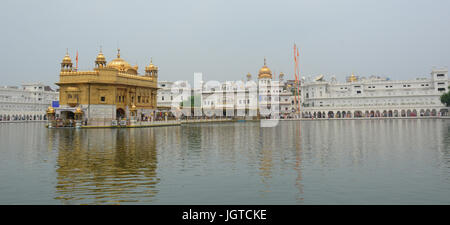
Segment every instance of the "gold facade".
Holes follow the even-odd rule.
[[[118,49],[117,58],[107,63],[105,57],[101,51],[98,55],[95,61],[95,68],[90,71],[78,71],[72,68],[72,61],[67,53],[61,64],[60,80],[57,84],[60,88],[60,95],[59,99],[61,108],[60,111],[66,110],[74,112],[74,108],[82,108],[87,118],[114,119],[125,118],[130,116],[130,110],[136,110],[138,116],[149,116],[151,111],[156,109],[158,67],[151,63],[145,69],[145,74],[141,76],[138,72],[138,66],[132,66],[120,57],[120,50]],[[97,112],[91,115],[91,111]],[[101,112],[105,112],[103,117]]]

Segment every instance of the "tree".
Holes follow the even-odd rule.
[[[448,107],[450,107],[450,91],[446,93],[445,93],[442,95],[441,95],[440,99],[442,103],[446,105]]]

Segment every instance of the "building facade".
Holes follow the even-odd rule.
[[[91,125],[109,123],[113,120],[120,120],[129,118],[133,116],[139,120],[149,117],[156,108],[158,69],[151,61],[145,68],[145,74],[141,75],[138,72],[138,65],[132,66],[120,56],[120,48],[116,58],[107,63],[106,58],[100,50],[95,61],[95,68],[90,71],[78,71],[72,68],[72,64],[70,56],[67,53],[61,64],[60,80],[57,84],[60,88],[59,99],[60,103],[60,107],[55,109],[57,116],[63,119],[73,119],[75,111],[82,111],[84,120],[88,121]]]
[[[211,81],[201,82],[199,88],[190,88],[185,82],[175,84],[176,83],[164,81],[159,83],[158,98],[158,108],[167,108],[180,106],[185,116],[224,117],[246,118],[275,116],[280,117],[287,117],[292,115],[294,110],[291,91],[288,90],[283,79],[284,74],[280,72],[279,80],[273,79],[271,71],[264,60],[264,64],[258,73],[257,81],[252,80],[252,75],[248,73],[245,80],[219,82],[217,81]],[[191,98],[194,102],[186,101]]]
[[[52,104],[52,102],[58,100],[59,92],[52,90],[52,88],[41,83],[31,83],[29,84],[23,84],[22,87],[10,86],[0,87],[0,121],[17,121],[40,120],[46,120],[46,111],[48,106]]]
[[[448,109],[440,102],[440,96],[444,93],[448,91],[448,69],[444,68],[439,69],[433,68],[429,78],[419,78],[412,80],[394,80],[373,76],[366,78],[359,78],[353,74],[347,78],[347,82],[339,82],[334,78],[327,82],[322,75],[313,80],[303,80],[301,86],[301,107],[300,109],[302,117],[311,118],[342,118],[365,117],[405,117],[428,116],[436,116],[447,115]]]
[[[158,110],[163,111],[167,111],[171,109],[171,107],[177,107],[181,105],[181,102],[188,100],[192,94],[192,90],[189,85],[187,81],[179,81],[175,82],[169,81],[158,81],[157,102],[157,106]]]

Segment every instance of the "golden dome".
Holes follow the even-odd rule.
[[[69,55],[65,55],[64,59],[63,57],[63,62],[69,62],[70,64],[71,60],[71,59]]]
[[[352,74],[349,80],[351,81],[349,82],[356,82],[357,81],[357,77],[352,73]]]
[[[66,54],[63,59],[62,62],[64,64],[71,64],[71,62],[72,64],[71,59],[67,51]]]
[[[55,109],[51,106],[49,106],[47,110],[48,115],[49,114],[51,114],[55,113]]]
[[[120,71],[127,71],[129,69],[133,69],[133,67],[127,62],[124,59],[120,58],[120,49],[118,49],[118,52],[117,57],[118,58],[114,59],[108,63],[107,62],[107,67],[114,68]]]
[[[146,69],[145,67],[146,71],[158,70],[158,67],[156,66],[152,63],[152,58],[148,67],[147,65]]]
[[[137,109],[135,105],[133,104],[130,110],[131,111],[136,111]]]
[[[264,57],[264,65],[259,71],[258,77],[259,79],[263,78],[267,78],[272,79],[272,74],[271,70],[267,67],[266,63],[266,59]]]
[[[96,61],[106,61],[106,59],[102,52],[103,51],[100,51],[97,56]]]
[[[265,65],[259,70],[259,74],[270,74],[271,76],[271,70]]]
[[[98,67],[102,67],[106,66],[106,59],[101,50],[100,51],[97,56],[95,61],[95,65]]]

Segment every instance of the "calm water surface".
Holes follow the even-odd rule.
[[[418,120],[281,121],[276,128],[261,128],[257,122],[186,125],[179,127],[166,127],[131,129],[45,129],[43,123],[0,124],[0,204],[450,204],[450,120]]]

